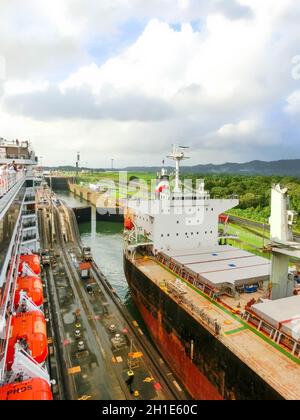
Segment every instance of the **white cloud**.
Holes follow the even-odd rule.
[[[252,120],[243,120],[236,124],[226,124],[217,130],[217,134],[221,137],[226,138],[237,137],[241,137],[251,135],[257,130],[258,126],[257,122]]]
[[[291,77],[291,59],[299,53],[300,34],[297,29],[300,21],[300,6],[292,0],[213,0],[207,3],[196,0],[109,0],[84,2],[80,0],[56,0],[46,9],[36,0],[29,0],[24,15],[15,0],[2,0],[0,53],[6,52],[8,67],[0,116],[2,136],[30,136],[52,163],[56,152],[80,148],[85,150],[91,164],[102,164],[96,150],[108,155],[115,154],[120,162],[139,162],[137,154],[144,157],[143,163],[152,163],[175,141],[185,142],[197,150],[196,159],[217,161],[227,156],[240,160],[257,157],[264,146],[275,145],[270,154],[270,158],[276,154],[276,147],[281,141],[281,131],[286,131],[286,122],[271,118],[274,106],[279,113],[285,111],[288,117],[299,112],[299,92],[296,80]],[[101,43],[115,37],[123,23],[136,22],[147,22],[140,36],[124,48],[112,50],[109,59],[101,60],[91,50],[101,51]],[[226,150],[216,157],[215,149],[226,146]],[[199,19],[198,31],[190,22]],[[278,110],[286,97],[287,108]],[[26,21],[28,25],[20,25],[20,19]]]
[[[300,115],[300,90],[296,90],[288,96],[287,100],[287,104],[285,108],[285,110],[288,114],[295,115]]]
[[[49,82],[39,82],[16,80],[12,79],[7,81],[4,84],[4,95],[9,96],[25,94],[36,92],[43,92],[47,90],[49,86]]]
[[[189,8],[190,4],[190,1],[188,0],[178,0],[178,4],[181,9],[185,9]]]
[[[274,128],[266,130],[262,123],[258,120],[242,120],[236,123],[226,123],[215,131],[209,133],[204,136],[201,143],[204,146],[209,149],[228,148],[243,148],[245,152],[247,149],[251,149],[254,147],[268,146],[269,147],[280,144],[280,137]]]

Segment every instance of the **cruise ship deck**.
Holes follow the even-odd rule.
[[[137,256],[133,264],[165,293],[180,305],[202,325],[216,335],[213,327],[216,321],[221,328],[217,338],[241,360],[247,364],[250,368],[270,384],[280,395],[289,400],[300,399],[300,359],[289,352],[282,346],[244,320],[221,303],[212,299],[187,281],[181,282],[181,294],[174,292],[178,285],[178,275],[172,272],[151,257]]]

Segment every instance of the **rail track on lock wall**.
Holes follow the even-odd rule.
[[[92,271],[94,279],[99,287],[104,293],[109,302],[114,306],[119,313],[120,317],[126,322],[126,326],[137,345],[142,351],[149,362],[152,372],[162,387],[169,394],[169,399],[182,400],[190,399],[189,396],[166,363],[164,362],[162,357],[146,335],[142,333],[139,326],[135,326],[134,319],[122,302],[117,294],[110,284],[108,280],[94,261],[91,261]],[[68,226],[66,226],[66,234],[73,243],[73,247],[78,255],[81,255],[83,245],[81,241],[79,230],[74,212],[63,201],[61,206],[55,208],[60,214],[64,213],[65,217],[68,222]],[[69,253],[64,242],[62,235],[59,240],[64,253],[64,259],[69,271],[73,272],[73,277],[76,270],[72,261]],[[84,300],[81,286],[76,279],[75,281],[77,292],[81,300]],[[86,301],[84,308],[87,313],[91,313]]]

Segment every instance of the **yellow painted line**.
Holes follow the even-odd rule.
[[[74,374],[79,373],[81,372],[81,368],[80,366],[76,366],[76,367],[69,368],[68,370],[68,374]]]
[[[81,397],[77,399],[80,400],[87,400],[92,398],[92,397],[88,395],[84,395]]]
[[[143,357],[143,353],[141,352],[132,352],[134,353],[130,353],[129,352],[128,357],[133,358],[139,358]]]

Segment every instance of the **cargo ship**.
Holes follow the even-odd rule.
[[[272,188],[271,234],[268,249],[272,256],[271,261],[241,249],[228,245],[229,235],[219,232],[220,217],[224,222],[224,213],[239,204],[235,196],[228,199],[212,199],[205,189],[204,180],[197,180],[197,185],[183,188],[180,179],[180,163],[186,157],[186,149],[175,145],[169,157],[177,163],[172,187],[167,171],[163,168],[157,179],[155,195],[144,199],[139,198],[128,201],[124,227],[124,269],[133,299],[159,351],[192,398],[202,400],[255,400],[300,399],[300,303],[299,278],[289,267],[290,258],[300,259],[300,244],[293,241],[292,229],[296,214],[289,208],[288,191],[278,185]]]
[[[1,138],[0,143],[0,400],[53,400],[47,359],[48,352],[47,323],[44,312],[44,296],[39,253],[39,235],[37,223],[36,204],[36,187],[41,181],[41,173],[37,167],[37,160],[29,142],[16,140],[9,141]]]

